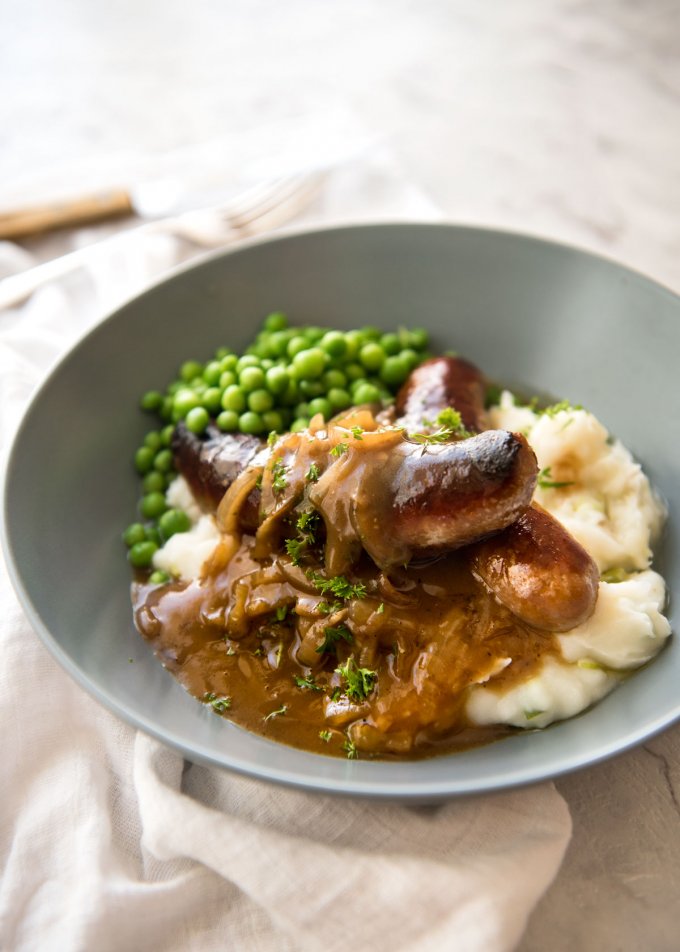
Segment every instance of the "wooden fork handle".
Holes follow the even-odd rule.
[[[53,203],[0,214],[0,239],[15,239],[38,235],[59,229],[87,224],[133,214],[134,210],[129,193],[123,189],[115,189],[104,192],[57,203]]]

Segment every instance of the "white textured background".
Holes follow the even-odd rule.
[[[674,0],[441,0],[323,1],[121,0],[0,0],[0,205],[46,194],[56,181],[65,186],[110,181],[114,171],[144,160],[152,166],[169,149],[340,106],[350,110],[386,143],[410,179],[453,221],[503,226],[553,237],[607,254],[680,291],[680,4]],[[522,952],[582,950],[673,950],[679,947],[677,910],[680,891],[680,729],[675,729],[628,754],[557,782],[574,816],[575,834],[560,876],[538,907],[521,946]],[[54,245],[27,245],[43,258]]]

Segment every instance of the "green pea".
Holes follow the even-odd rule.
[[[166,488],[166,478],[163,473],[156,470],[152,470],[143,477],[142,486],[144,493],[161,492]]]
[[[288,386],[290,378],[286,369],[280,366],[273,366],[267,370],[265,375],[267,388],[274,394],[279,395],[284,393]]]
[[[140,503],[140,511],[144,518],[150,519],[154,519],[161,515],[167,508],[167,506],[164,494],[160,492],[153,492],[143,496]]]
[[[246,411],[239,416],[239,428],[242,433],[251,434],[260,434],[264,432],[265,428],[263,420],[259,413],[252,411]]]
[[[422,360],[422,356],[412,349],[412,348],[403,348],[400,354],[401,358],[408,362],[410,369],[413,369],[420,364]]]
[[[299,353],[308,348],[308,342],[306,338],[302,336],[297,335],[288,340],[286,351],[288,356],[292,359]]]
[[[294,374],[298,380],[313,380],[321,376],[325,368],[327,358],[323,351],[317,347],[297,352],[293,359],[292,368]]]
[[[197,393],[191,389],[185,388],[178,391],[175,395],[173,401],[173,413],[180,419],[184,419],[191,410],[200,405],[200,399]]]
[[[377,327],[368,325],[361,328],[360,330],[360,334],[364,341],[375,341],[379,340],[383,332]]]
[[[380,379],[390,387],[396,387],[402,384],[406,379],[411,371],[408,362],[400,355],[396,355],[387,357],[380,370]]]
[[[411,346],[418,350],[423,351],[428,347],[429,341],[429,334],[425,329],[419,328],[415,328],[410,330],[411,340]]]
[[[203,433],[208,425],[210,419],[208,411],[203,407],[196,407],[190,410],[185,419],[186,426],[189,431],[195,434],[199,435]]]
[[[348,346],[343,334],[337,331],[329,331],[320,339],[320,346],[331,358],[338,359],[343,357],[347,354]]]
[[[128,526],[123,533],[123,541],[129,548],[138,543],[146,540],[146,535],[144,525],[136,521]]]
[[[292,335],[287,331],[282,331],[280,332],[275,332],[270,335],[269,342],[270,349],[273,355],[277,357],[282,357],[287,355],[287,347]]]
[[[221,361],[232,354],[232,352],[229,348],[225,347],[219,347],[215,352],[215,360]]]
[[[143,541],[135,544],[131,547],[128,554],[128,558],[131,564],[137,568],[145,568],[151,565],[153,557],[159,547],[153,542],[147,541]]]
[[[344,368],[344,372],[348,380],[351,381],[364,378],[365,374],[365,369],[360,364],[352,362],[354,363],[347,364]]]
[[[329,400],[323,397],[312,399],[309,404],[310,416],[313,416],[318,413],[322,414],[325,420],[327,420],[332,416],[333,410],[332,406]]]
[[[310,414],[310,408],[308,402],[301,402],[295,406],[293,411],[294,417],[305,418],[309,418]]]
[[[223,391],[218,387],[209,387],[202,396],[202,406],[208,411],[209,415],[214,415],[221,407],[221,400]]]
[[[173,456],[171,450],[166,448],[167,449],[160,450],[156,455],[154,459],[154,468],[161,473],[169,473],[173,466]]]
[[[328,391],[327,398],[335,412],[348,408],[352,403],[352,398],[347,390],[340,388],[332,388]]]
[[[153,543],[159,547],[161,546],[162,542],[159,530],[155,523],[148,523],[145,527],[146,540]]]
[[[160,516],[158,523],[159,529],[162,537],[167,540],[177,533],[188,531],[191,527],[191,521],[188,515],[181,509],[174,508],[166,511]]]
[[[270,432],[274,431],[278,433],[284,432],[285,422],[283,415],[280,411],[270,410],[262,414],[262,417],[265,431]]]
[[[330,369],[323,374],[323,383],[327,390],[334,388],[344,388],[347,384],[347,379],[345,375],[342,371],[335,369]]]
[[[163,401],[163,394],[156,390],[147,391],[140,399],[140,406],[142,410],[151,412],[159,410],[161,408]]]
[[[223,390],[232,385],[236,384],[238,379],[235,373],[231,370],[227,370],[222,372],[219,379],[219,387]]]
[[[167,425],[161,432],[161,441],[162,445],[167,447],[171,445],[174,429],[174,425]]]
[[[160,432],[156,431],[151,431],[145,436],[144,441],[144,445],[152,449],[154,452],[160,449],[162,441]]]
[[[237,360],[235,371],[240,375],[243,370],[248,367],[259,367],[260,362],[258,358],[251,354],[246,354]]]
[[[303,417],[299,417],[293,421],[290,428],[291,432],[295,433],[304,430],[308,427],[309,423],[308,419]]]
[[[183,363],[180,368],[179,377],[185,382],[190,382],[201,375],[203,371],[203,365],[199,362],[194,360],[190,360]]]
[[[375,342],[371,342],[364,345],[360,350],[359,357],[361,363],[368,371],[376,371],[380,369],[385,359],[385,353],[380,345]]]
[[[260,414],[272,409],[274,404],[274,399],[271,393],[265,389],[258,389],[251,392],[247,397],[248,408],[253,411]]]
[[[380,344],[385,353],[389,356],[392,356],[398,354],[402,346],[398,335],[394,333],[386,333],[381,336],[380,340]]]
[[[284,393],[280,397],[281,404],[285,407],[292,407],[299,399],[299,388],[296,381],[291,379]]]
[[[172,419],[173,405],[173,401],[172,397],[168,396],[164,398],[163,403],[159,411],[161,418],[166,421]]]
[[[238,362],[237,354],[229,353],[220,359],[220,367],[223,373],[227,371],[234,372],[236,369]]]
[[[220,430],[224,432],[232,432],[238,430],[239,426],[239,415],[236,411],[230,410],[225,410],[216,417],[216,423]]]
[[[154,463],[155,454],[153,449],[147,446],[141,446],[136,452],[134,458],[134,463],[137,470],[142,476],[151,469]]]
[[[351,361],[356,358],[362,345],[364,342],[360,332],[356,330],[351,330],[345,334],[345,340],[347,347],[346,359]]]
[[[246,396],[243,390],[237,385],[227,386],[223,394],[221,404],[224,410],[230,410],[239,413],[245,410],[246,404]]]
[[[357,388],[353,395],[356,403],[359,404],[374,403],[380,401],[381,397],[379,389],[374,385],[367,382]]]
[[[288,320],[286,315],[281,312],[275,312],[268,315],[265,319],[263,323],[264,330],[271,332],[277,332],[285,330],[288,326]]]
[[[215,386],[219,381],[222,371],[222,369],[219,361],[215,360],[216,361],[210,361],[205,367],[203,371],[203,379],[208,386]]]
[[[171,576],[166,572],[162,570],[155,570],[149,577],[149,583],[156,585],[157,584],[165,584],[171,580]]]
[[[266,379],[264,371],[260,367],[250,366],[244,368],[239,374],[239,384],[242,389],[248,393],[257,390],[264,388]]]
[[[302,380],[299,384],[299,388],[300,392],[304,397],[311,398],[322,396],[325,392],[325,388],[322,382],[318,380]]]

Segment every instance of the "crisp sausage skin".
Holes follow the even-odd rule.
[[[470,547],[469,554],[472,573],[487,586],[501,603],[520,619],[533,627],[550,631],[568,631],[587,619],[594,610],[598,592],[599,572],[592,558],[556,519],[535,504],[505,530],[494,537]]]
[[[537,478],[537,465],[534,453],[522,435],[505,431],[489,430],[472,437],[455,442],[425,447],[406,441],[394,450],[391,461],[379,468],[367,482],[356,512],[363,544],[384,568],[385,558],[376,558],[371,540],[380,539],[380,550],[388,538],[395,549],[395,565],[400,561],[398,554],[406,548],[414,559],[426,558],[459,548],[503,529],[514,521],[530,504]]]
[[[427,430],[427,421],[435,421],[439,411],[451,406],[460,413],[463,424],[467,430],[476,432],[483,429],[485,386],[483,376],[477,367],[462,358],[442,356],[429,359],[412,371],[397,395],[395,402],[395,411],[400,423],[411,432]]]

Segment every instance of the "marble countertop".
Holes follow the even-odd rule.
[[[680,291],[680,6],[672,0],[632,4],[623,0],[522,0],[481,3],[439,0],[315,4],[310,0],[234,2],[207,0],[198,6],[167,0],[161,7],[146,0],[124,0],[105,6],[81,0],[38,0],[24,5],[5,3],[0,43],[0,84],[6,93],[0,108],[0,204],[38,193],[54,181],[77,182],[84,166],[106,173],[113,155],[159,155],[211,137],[326,109],[330,103],[345,106],[388,147],[406,176],[452,221],[511,228],[565,241],[610,256]],[[680,884],[680,726],[628,753],[555,782],[570,806],[574,836],[559,876],[533,913],[520,952],[615,949],[620,951],[677,949],[677,913]],[[27,245],[44,258],[45,247]]]

